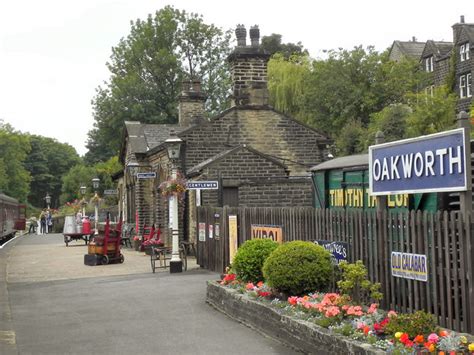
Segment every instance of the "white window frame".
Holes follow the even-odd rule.
[[[461,75],[459,78],[459,94],[460,98],[465,98],[467,94],[467,88],[466,84],[467,75]]]
[[[462,62],[470,59],[470,46],[469,42],[465,43],[460,46],[460,61]]]
[[[433,72],[434,70],[433,60],[433,56],[432,56],[425,58],[425,68],[426,72]]]
[[[472,75],[473,74],[469,73],[467,74],[466,75],[466,89],[467,97],[472,97]]]

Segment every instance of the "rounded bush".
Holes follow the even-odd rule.
[[[263,266],[263,274],[266,282],[274,289],[287,295],[302,295],[311,292],[324,290],[328,287],[332,270],[331,257],[330,253],[322,247],[311,242],[299,241],[293,241],[281,245],[268,257]]]
[[[263,280],[262,267],[265,260],[278,245],[277,243],[269,239],[253,239],[245,242],[238,249],[233,261],[232,266],[233,271],[236,273],[238,279],[247,282],[258,282]]]

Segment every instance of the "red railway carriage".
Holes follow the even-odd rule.
[[[26,206],[20,203],[15,199],[6,195],[0,193],[0,245],[2,241],[13,236],[17,231],[25,229],[26,219]]]

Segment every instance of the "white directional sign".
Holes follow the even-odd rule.
[[[194,190],[198,190],[203,189],[201,190],[210,189],[218,189],[218,181],[191,181],[187,182],[187,189]]]
[[[137,173],[137,178],[140,179],[149,179],[156,178],[156,172],[144,172],[142,173]]]
[[[104,190],[104,195],[116,195],[118,194],[118,190],[116,189],[111,189],[109,190]]]

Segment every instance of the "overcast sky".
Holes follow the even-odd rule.
[[[128,34],[131,20],[141,19],[170,3],[177,8],[202,14],[205,21],[226,29],[241,23],[248,27],[258,23],[262,36],[278,33],[283,35],[283,42],[302,42],[313,57],[321,57],[324,49],[351,48],[357,45],[374,45],[377,50],[384,50],[395,40],[409,40],[414,36],[421,41],[431,39],[441,41],[452,41],[452,26],[463,14],[467,23],[474,23],[474,8],[472,0],[457,0],[450,2],[435,0],[405,0],[391,1],[377,0],[274,1],[242,0],[235,1],[185,0],[164,1],[154,0],[0,0],[0,118],[18,130],[55,138],[60,142],[69,143],[82,155],[86,152],[85,143],[88,131],[93,128],[91,100],[95,94],[95,88],[110,77],[105,65],[111,53],[111,47]]]

